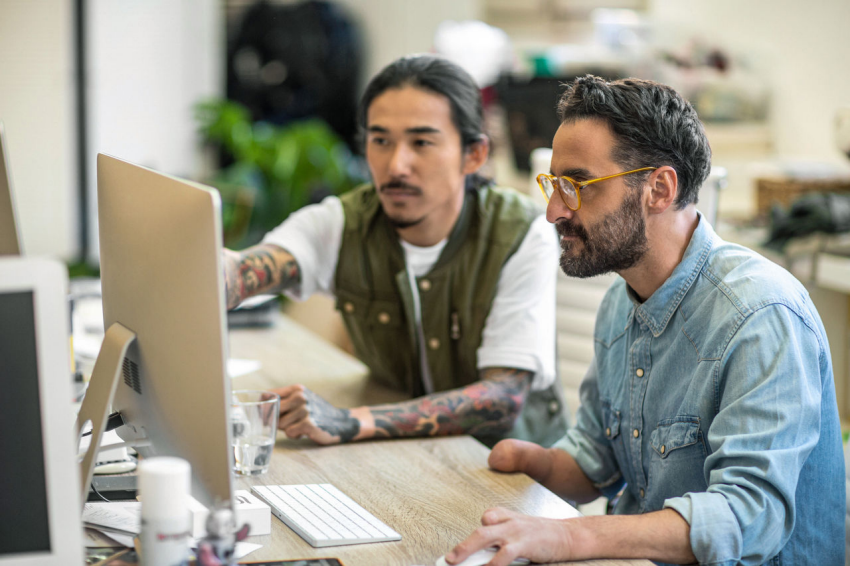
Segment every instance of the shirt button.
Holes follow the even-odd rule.
[[[440,340],[437,338],[431,338],[428,342],[428,346],[433,350],[437,350],[440,346]]]
[[[550,402],[548,407],[550,414],[554,415],[555,414],[559,411],[559,406],[558,402],[554,400]]]
[[[425,291],[429,291],[431,287],[431,283],[428,279],[424,279],[419,282],[419,286],[420,290]]]
[[[634,438],[638,438],[640,434],[639,430],[634,428],[633,433]]]
[[[642,368],[638,368],[636,371],[637,378],[638,377],[643,377],[644,375],[644,371]]]
[[[640,493],[640,497],[643,498],[645,497],[645,491],[642,487],[639,492]]]
[[[378,316],[378,321],[383,324],[386,324],[390,322],[390,316],[389,314],[385,312],[381,312]]]
[[[350,314],[354,312],[355,308],[352,302],[346,302],[343,307],[345,312]]]
[[[606,428],[606,432],[605,433],[607,437],[610,437],[611,435],[611,431],[610,427],[608,428]]]
[[[666,452],[666,446],[664,445],[662,445],[660,449],[660,453],[663,454]]]

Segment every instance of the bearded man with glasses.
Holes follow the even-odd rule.
[[[485,511],[481,527],[445,557],[453,565],[480,548],[499,547],[491,565],[503,566],[520,556],[539,562],[601,558],[648,558],[660,563],[743,564],[844,564],[845,477],[840,427],[829,347],[821,320],[804,287],[788,272],[750,250],[721,240],[695,207],[699,190],[709,173],[712,152],[694,108],[671,88],[649,81],[631,79],[609,82],[588,75],[569,84],[559,103],[560,127],[554,138],[551,173],[537,178],[548,204],[547,217],[561,235],[561,267],[569,276],[588,277],[613,271],[622,276],[605,295],[595,324],[595,354],[582,385],[576,426],[550,449],[515,440],[504,440],[495,446],[488,461],[493,469],[505,472],[523,471],[560,495],[580,502],[619,495],[612,516],[557,520],[529,517],[499,508]]]

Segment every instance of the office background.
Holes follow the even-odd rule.
[[[377,70],[400,55],[435,50],[435,34],[443,22],[479,20],[505,32],[513,53],[506,71],[522,80],[591,72],[634,73],[666,81],[697,98],[715,154],[715,163],[728,169],[728,186],[719,193],[719,231],[726,237],[757,246],[746,224],[760,212],[756,180],[769,175],[842,180],[850,174],[850,160],[837,148],[836,122],[840,109],[850,107],[850,42],[846,37],[850,6],[846,0],[803,2],[792,0],[479,0],[338,0],[333,3],[350,21],[360,38],[356,93]],[[207,180],[222,163],[221,154],[200,143],[194,105],[200,100],[227,95],[227,55],[244,16],[257,5],[249,0],[0,0],[0,120],[4,121],[24,248],[28,254],[56,256],[70,262],[97,262],[95,153],[104,152],[184,178]],[[810,266],[794,272],[810,286],[830,337],[842,416],[850,416],[850,357],[847,353],[850,342],[850,288],[820,283]],[[528,190],[530,177],[515,153],[516,132],[510,132],[507,102],[510,93],[497,85],[489,118],[497,143],[492,167],[500,181]],[[589,351],[586,343],[566,337],[560,350],[573,390]],[[632,20],[622,12],[602,12],[597,9],[631,9]],[[599,297],[600,290],[586,287],[582,296]],[[292,1],[276,0],[272,5],[297,5]]]

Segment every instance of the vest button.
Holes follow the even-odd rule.
[[[355,308],[352,302],[346,302],[343,307],[345,312],[350,314],[354,312]]]
[[[378,316],[378,321],[383,324],[386,324],[390,322],[390,316],[389,314],[385,312],[381,312]]]
[[[634,429],[633,432],[633,436],[634,438],[638,438],[640,434],[639,430],[638,429]]]
[[[643,377],[644,375],[644,371],[642,368],[638,368],[636,371],[637,378],[638,377]]]
[[[662,445],[660,449],[660,453],[663,455],[666,451],[666,446],[664,445]]]
[[[606,428],[605,435],[610,438],[611,436],[611,428],[609,427],[610,428]]]
[[[430,338],[428,342],[428,346],[433,350],[437,350],[440,346],[440,340],[437,338]]]
[[[431,288],[431,283],[428,279],[424,279],[419,282],[419,286],[420,290],[428,292]]]
[[[640,490],[640,497],[643,498],[645,497],[645,491],[642,487]]]

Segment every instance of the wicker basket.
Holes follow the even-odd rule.
[[[769,212],[772,205],[777,204],[787,207],[800,197],[806,194],[814,192],[850,192],[850,178],[820,179],[794,179],[772,178],[760,178],[756,180],[757,188],[756,203],[758,216],[766,216]]]

